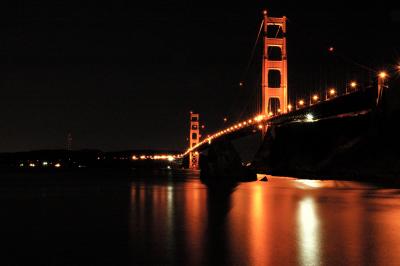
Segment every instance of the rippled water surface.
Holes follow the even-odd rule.
[[[0,207],[2,254],[0,261],[4,265],[135,265],[139,264],[222,265],[400,265],[400,189],[382,188],[355,182],[304,180],[290,178],[270,177],[268,182],[240,183],[232,187],[208,187],[199,181],[197,173],[189,172],[159,172],[134,173],[63,173],[69,182],[43,181],[28,186],[21,184],[1,184],[0,189]],[[101,175],[101,183],[96,179],[96,175]]]

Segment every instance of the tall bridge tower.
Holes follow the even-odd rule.
[[[68,133],[67,138],[66,145],[66,149],[67,151],[71,151],[72,149],[72,139],[73,141],[72,136],[72,134],[70,133]]]
[[[190,148],[194,147],[196,145],[200,142],[200,135],[199,118],[199,114],[197,113],[190,112],[190,134],[189,138]],[[196,150],[195,152],[190,152],[189,155],[189,168],[192,169],[199,169],[199,154]]]
[[[262,67],[262,113],[267,114],[271,113],[275,114],[287,112],[288,99],[287,86],[287,74],[286,29],[286,17],[284,16],[280,18],[268,17],[267,11],[264,11],[264,41]]]

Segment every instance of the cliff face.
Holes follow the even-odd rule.
[[[326,178],[372,180],[379,179],[383,181],[396,179],[400,184],[400,130],[398,124],[400,120],[400,92],[394,88],[385,91],[382,104],[379,108],[375,108],[367,114],[353,117],[328,119],[314,122],[290,123],[284,125],[270,127],[256,156],[253,164],[260,171],[275,175],[296,176],[311,178]]]

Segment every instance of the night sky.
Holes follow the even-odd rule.
[[[327,83],[326,78],[322,81],[321,76],[330,67],[342,72],[351,69],[351,75],[357,77],[357,69],[349,62],[354,61],[375,69],[388,68],[400,62],[400,9],[383,2],[354,4],[325,1],[319,5],[291,4],[281,1],[202,1],[192,2],[182,1],[150,1],[146,4],[135,1],[110,1],[106,4],[82,1],[78,3],[67,1],[63,4],[56,1],[39,2],[28,1],[0,7],[0,90],[0,152],[65,148],[67,133],[72,132],[73,149],[93,148],[107,151],[133,149],[184,149],[187,145],[189,111],[198,111],[208,133],[223,125],[223,116],[233,119],[248,112],[245,106],[251,104],[261,71],[260,62],[261,56],[259,48],[249,71],[245,71],[262,17],[262,9],[267,8],[272,16],[288,16],[288,33],[289,94],[296,95],[305,94],[307,88]],[[331,44],[340,54],[341,58],[329,58],[325,52]],[[237,86],[242,80],[246,86]]]

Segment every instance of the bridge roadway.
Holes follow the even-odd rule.
[[[273,116],[259,115],[237,123],[219,131],[211,135],[204,139],[195,146],[190,148],[184,153],[177,157],[185,157],[191,152],[199,152],[208,148],[212,142],[227,138],[231,139],[235,139],[257,133],[261,130],[266,129],[270,126],[299,122],[302,123],[315,122],[324,119],[338,118],[346,116],[350,116],[361,115],[366,113],[373,109],[376,104],[376,100],[377,92],[376,88],[370,87],[368,88],[360,89],[354,92],[335,97],[300,108],[284,114]]]

